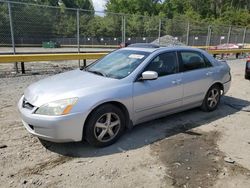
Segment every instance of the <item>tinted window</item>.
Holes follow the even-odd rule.
[[[250,68],[250,62],[247,62],[247,65],[246,65],[249,70]]]
[[[183,66],[183,71],[187,71],[203,68],[211,66],[211,64],[207,59],[205,60],[201,54],[196,52],[181,52],[180,55],[182,60]]]
[[[167,52],[169,53],[164,53],[159,55],[153,59],[147,67],[145,71],[154,71],[158,73],[158,76],[163,76],[173,74],[177,72],[177,64],[176,53],[174,52]]]
[[[212,65],[212,64],[204,55],[203,57],[205,61],[206,67],[211,67]]]

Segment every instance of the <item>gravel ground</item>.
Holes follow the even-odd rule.
[[[114,145],[100,149],[94,148],[85,143],[78,143],[56,144],[39,140],[28,133],[22,125],[16,105],[24,90],[28,85],[49,75],[50,74],[21,76],[13,76],[0,79],[0,168],[0,187],[99,187],[103,186],[108,187],[202,187],[230,188],[235,187],[248,188],[250,183],[250,128],[249,124],[250,116],[249,110],[250,100],[250,82],[244,79],[244,60],[234,60],[229,62],[232,70],[233,79],[231,88],[227,95],[223,97],[218,110],[208,113],[203,112],[198,109],[194,109],[142,124],[137,126],[131,131],[127,131],[125,135]]]
[[[187,46],[179,41],[178,40],[178,39],[170,35],[167,35],[160,37],[160,45],[159,43],[159,39],[157,39],[150,43],[162,46],[171,46],[169,47],[174,46]]]

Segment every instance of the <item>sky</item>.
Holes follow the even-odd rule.
[[[92,0],[94,7],[95,10],[98,11],[103,11],[105,7],[106,0]]]

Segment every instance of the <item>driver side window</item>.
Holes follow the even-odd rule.
[[[176,73],[177,71],[177,62],[176,53],[174,52],[165,52],[167,53],[163,53],[155,57],[149,64],[146,68],[145,71],[153,71],[157,72],[159,77],[162,76],[164,76]]]

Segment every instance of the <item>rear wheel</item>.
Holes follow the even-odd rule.
[[[221,94],[221,90],[219,86],[217,85],[215,85],[211,87],[208,91],[203,101],[201,108],[204,111],[208,111],[206,112],[213,111],[217,108],[217,107],[220,101]]]
[[[87,122],[85,129],[85,137],[89,144],[99,147],[102,147],[107,146],[112,144],[121,136],[124,131],[125,127],[125,117],[123,114],[122,110],[115,106],[110,104],[106,104],[106,105],[101,106],[94,111]]]

